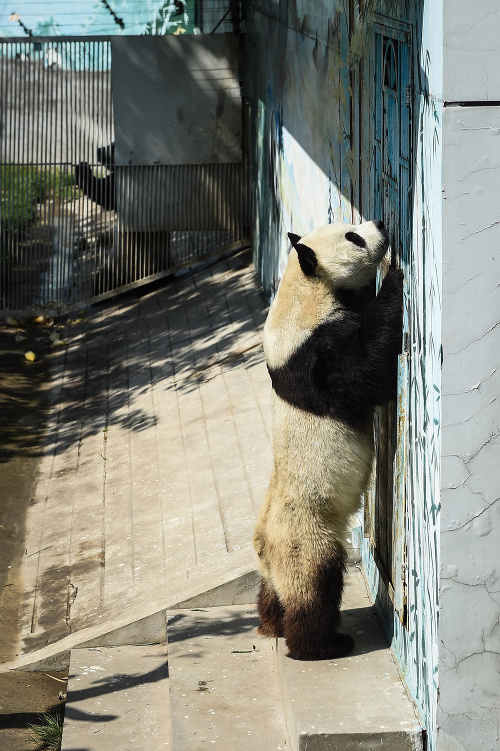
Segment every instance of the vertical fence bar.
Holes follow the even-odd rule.
[[[5,306],[6,302],[5,277],[6,257],[8,253],[8,249],[6,245],[6,236],[5,229],[6,221],[5,217],[6,199],[0,198],[1,203],[0,208],[0,305]],[[0,105],[3,112],[7,112],[5,100],[6,92],[4,79],[5,61],[5,46],[0,43]],[[0,140],[0,189],[5,197],[6,173],[4,147],[5,138]]]
[[[47,165],[50,158],[50,146],[49,135],[50,131],[49,94],[49,79],[47,74],[46,59],[46,44],[42,45],[43,55],[42,86],[41,94],[42,106],[41,114],[42,138],[40,161],[41,169],[41,179],[43,179],[43,194],[44,198],[41,206],[43,210],[43,219],[44,237],[49,224],[48,218],[50,214],[50,210],[47,200],[48,191],[47,178],[47,174],[48,170]],[[52,264],[44,270],[44,287],[41,299],[41,306],[45,305],[49,300],[51,285],[51,278]],[[49,239],[48,233],[46,238]]]
[[[25,116],[24,116],[26,105],[26,83],[22,76],[22,70],[26,56],[26,46],[24,42],[19,45],[19,57],[18,64],[20,89],[17,101],[17,135],[19,152],[18,163],[24,162],[25,158]],[[26,236],[24,236],[22,244],[19,249],[19,270],[17,276],[21,283],[18,286],[19,295],[16,307],[22,307],[23,288],[25,283],[24,273],[24,269],[27,264],[26,253]],[[26,216],[30,209],[30,196],[29,167],[27,167],[23,183],[24,190],[23,190],[21,210],[24,215],[24,208],[26,207]]]
[[[13,203],[13,216],[16,220],[16,242],[11,252],[11,288],[14,294],[13,307],[17,308],[17,289],[14,285],[14,276],[17,259],[17,250],[19,243],[19,235],[21,228],[19,223],[21,218],[19,197],[23,189],[24,181],[24,176],[18,165],[18,151],[16,147],[16,142],[13,136],[17,124],[15,111],[13,106],[13,102],[18,100],[19,93],[18,88],[17,61],[14,56],[12,63],[14,69],[12,78],[13,82],[13,89],[11,103],[11,121],[10,125],[11,157],[14,166],[11,173],[18,178],[13,181],[11,192]],[[20,188],[16,191],[15,188],[16,182]],[[15,51],[13,47],[12,51],[13,55]]]
[[[56,95],[55,128],[54,137],[55,143],[53,183],[54,204],[58,217],[59,243],[59,254],[60,259],[59,272],[57,283],[57,298],[58,308],[65,303],[65,290],[67,275],[67,265],[69,261],[67,250],[67,223],[64,214],[65,210],[64,199],[64,190],[62,182],[63,143],[62,124],[62,119],[64,108],[64,103],[61,93],[61,79],[62,73],[59,54],[60,45],[54,42],[55,61],[55,83]]]
[[[7,230],[10,213],[10,205],[9,200],[10,192],[10,179],[9,156],[7,150],[7,146],[9,142],[8,132],[0,142],[0,171],[5,198],[2,202],[2,216],[0,220],[0,293],[0,302],[4,308],[9,308],[7,276],[11,251],[8,242],[8,234]],[[8,119],[10,108],[10,92],[8,86],[8,45],[3,42],[0,46],[0,87],[0,101],[2,101],[2,108]]]
[[[7,230],[9,223],[12,210],[10,200],[11,192],[11,182],[10,153],[9,151],[10,135],[8,131],[6,136],[2,141],[2,177],[7,187],[7,197],[5,200],[2,213],[3,217],[2,234],[2,247],[6,249],[2,253],[3,258],[2,263],[2,303],[6,308],[10,307],[9,298],[9,288],[8,278],[10,266],[10,261],[12,250],[10,237],[11,233]],[[10,45],[6,44],[2,44],[2,93],[0,93],[4,98],[5,103],[4,107],[9,121],[11,108],[10,101],[11,96],[9,82],[10,78],[9,73]],[[5,219],[5,211],[7,211],[7,222]]]
[[[85,258],[85,265],[87,294],[90,294],[94,272],[91,249],[83,232],[85,221],[86,209],[88,201],[82,190],[79,215],[79,223],[82,233],[82,244],[84,248]],[[77,79],[78,85],[78,96],[76,112],[85,113],[86,69],[86,50],[84,42],[79,42],[79,74]],[[78,152],[77,160],[80,164],[85,156],[88,162],[89,155],[84,152],[84,131],[80,122],[76,121]]]
[[[31,123],[28,153],[27,158],[30,164],[33,183],[38,185],[37,150],[38,140],[37,136],[38,130],[38,110],[36,104],[37,89],[36,80],[40,65],[40,59],[36,57],[35,45],[31,45],[30,64],[29,89],[29,122]],[[38,255],[44,257],[44,248],[39,225],[39,203],[35,209],[35,215],[30,230],[31,241],[30,264],[31,269],[29,289],[26,303],[29,305],[32,299],[39,295],[38,287],[37,250],[39,247]]]
[[[14,44],[9,50],[10,54],[11,67],[13,70],[11,80],[11,85],[8,87],[10,91],[9,126],[9,162],[11,166],[10,173],[10,188],[9,193],[12,222],[16,232],[15,243],[13,242],[10,251],[9,278],[9,288],[11,292],[12,307],[16,307],[16,301],[14,296],[16,291],[13,284],[14,279],[15,257],[15,249],[18,243],[18,237],[20,229],[19,224],[19,210],[18,195],[15,189],[17,184],[22,180],[22,175],[16,163],[16,152],[15,143],[12,135],[15,128],[15,114],[13,103],[17,94],[17,84],[15,54]]]
[[[28,136],[27,161],[31,164],[30,168],[32,175],[32,180],[36,185],[36,173],[35,142],[36,122],[34,121],[36,116],[35,99],[35,77],[36,69],[35,46],[33,43],[30,47],[30,55],[28,85],[29,96],[28,97],[28,120],[31,124]],[[31,240],[30,244],[29,263],[30,269],[27,300],[26,304],[30,304],[30,297],[36,288],[37,280],[36,258],[37,252],[39,234],[38,221],[38,204],[35,209],[35,215],[30,232]]]
[[[203,164],[107,166],[114,174],[114,211],[73,188],[71,178],[75,165],[85,161],[99,177],[103,200],[107,183],[103,166],[97,163],[97,147],[105,148],[114,140],[113,115],[110,82],[111,49],[109,39],[45,39],[39,42],[41,53],[32,41],[0,42],[0,94],[6,115],[0,156],[2,184],[9,188],[2,204],[0,271],[0,306],[54,306],[58,308],[85,301],[163,271],[206,257],[211,251],[241,237],[247,230],[251,211],[247,146],[247,111],[243,109],[242,163],[238,164]],[[38,190],[41,199],[38,207],[32,199]]]
[[[76,205],[74,197],[75,191],[73,183],[73,166],[75,162],[74,146],[70,124],[73,117],[74,110],[72,109],[70,92],[74,88],[70,85],[70,80],[73,76],[72,64],[74,43],[68,40],[62,47],[64,51],[64,61],[65,79],[64,96],[66,104],[65,130],[66,158],[67,191],[68,201],[71,205],[71,212],[73,231],[71,239],[71,244],[73,276],[70,290],[69,303],[74,304],[77,299],[77,291],[80,286],[80,280],[81,268],[77,249],[78,237],[78,226],[76,220]]]
[[[151,242],[154,217],[150,211],[151,203],[151,190],[152,166],[141,167],[141,172],[145,179],[146,185],[146,189],[141,191],[140,200],[140,237],[144,237],[144,247],[141,267],[141,279],[149,275],[150,271],[149,263],[151,251]],[[149,221],[146,221],[147,215],[149,213]]]
[[[23,189],[23,175],[17,163],[17,151],[14,136],[16,125],[16,117],[14,103],[18,95],[17,64],[12,57],[14,69],[12,80],[13,84],[11,88],[10,127],[10,161],[13,166],[11,173],[12,177],[11,182],[11,194],[12,216],[15,221],[15,238],[16,242],[12,244],[11,253],[10,276],[10,288],[12,289],[13,307],[17,308],[17,290],[14,284],[15,265],[17,261],[17,247],[19,243],[19,237],[21,230],[19,208],[19,194]],[[11,49],[11,53],[14,57],[15,51],[14,44]],[[16,185],[19,185],[19,191],[16,190]]]
[[[54,145],[53,141],[55,129],[54,124],[54,78],[50,66],[50,56],[51,48],[47,43],[45,57],[46,63],[47,91],[46,104],[49,115],[47,132],[46,165],[45,169],[46,189],[45,193],[48,198],[51,194],[51,173],[54,162]],[[54,249],[55,242],[58,238],[56,234],[56,215],[54,202],[50,199],[44,204],[48,206],[49,216],[49,224],[52,228],[52,241],[53,245],[52,262],[49,267],[50,271],[49,296],[47,303],[51,306],[58,301],[55,300],[55,291],[57,288],[57,270],[59,262],[59,254],[54,253]]]

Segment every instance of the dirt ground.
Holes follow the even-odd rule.
[[[50,322],[9,324],[2,321],[0,325],[0,603],[0,662],[13,659],[18,651],[23,584],[21,573],[22,560],[25,552],[26,517],[34,487],[44,432],[49,370],[47,358],[50,351]],[[63,707],[64,701],[58,696],[66,693],[65,673],[33,673],[13,671],[9,673],[0,673],[0,751],[31,751],[38,746],[30,741],[27,725],[38,723],[39,713]],[[36,358],[33,363],[24,358],[26,351],[34,351]],[[16,335],[27,339],[16,342]]]

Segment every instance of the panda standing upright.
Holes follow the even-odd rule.
[[[332,224],[316,229],[302,237],[289,233],[292,246],[288,262],[264,328],[264,350],[273,389],[273,437],[274,467],[265,501],[260,511],[254,537],[261,578],[258,605],[261,635],[285,638],[290,657],[305,660],[336,658],[348,654],[355,644],[350,636],[338,632],[346,562],[345,540],[351,515],[357,511],[368,484],[374,454],[373,419],[375,406],[385,403],[397,393],[397,362],[402,336],[402,271],[389,270],[377,296],[375,292],[376,269],[388,247],[388,235],[382,222],[369,222],[358,225]]]

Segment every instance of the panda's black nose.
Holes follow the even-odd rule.
[[[385,229],[385,225],[383,221],[379,220],[378,220],[374,222],[374,223],[376,227],[379,231],[384,231]]]

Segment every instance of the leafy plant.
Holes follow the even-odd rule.
[[[47,712],[39,715],[40,724],[29,724],[30,734],[30,740],[37,744],[39,748],[48,751],[60,751],[62,739],[63,721],[63,712]]]
[[[14,234],[19,230],[25,229],[34,216],[37,203],[43,201],[45,196],[45,182],[42,178],[41,171],[36,167],[24,165],[2,165],[0,169],[0,182],[1,186],[0,203],[0,212],[2,229]]]
[[[44,169],[33,165],[1,165],[0,170],[0,207],[1,229],[13,235],[22,234],[35,217],[37,204],[50,199],[62,198],[66,200],[72,200],[78,197],[79,191],[74,181],[74,176],[72,172],[59,168]]]

